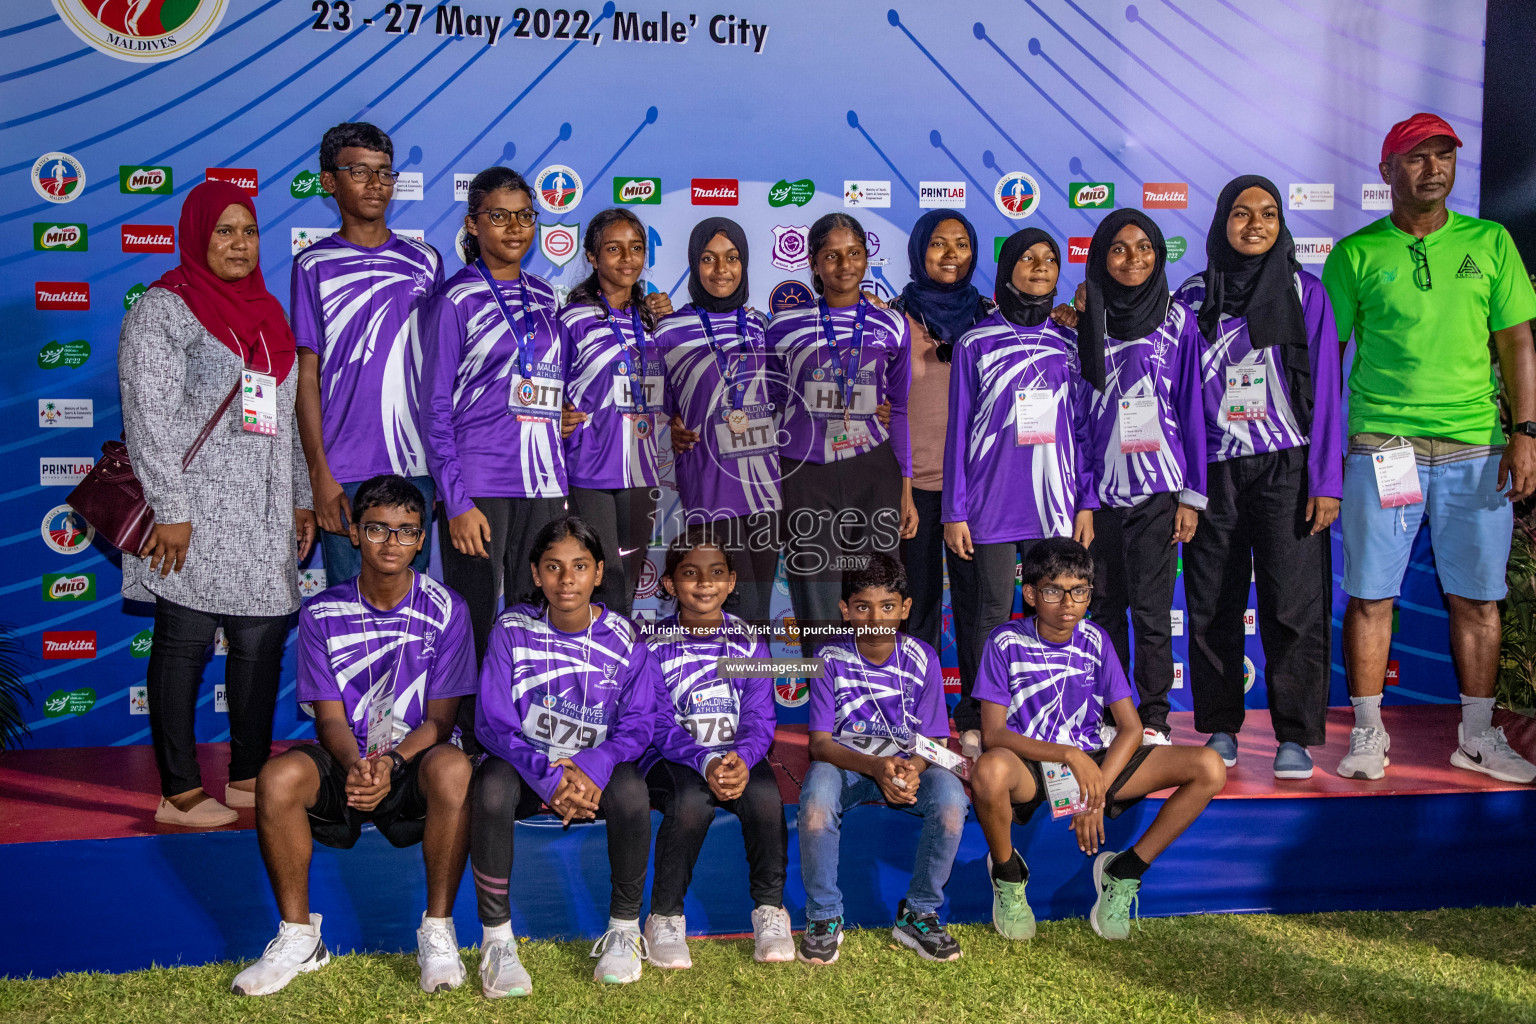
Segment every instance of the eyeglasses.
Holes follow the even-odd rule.
[[[1081,585],[1068,590],[1055,586],[1045,585],[1036,588],[1038,594],[1043,603],[1054,604],[1062,602],[1064,595],[1070,595],[1073,601],[1079,604],[1087,602],[1091,596],[1093,588],[1091,585]]]
[[[496,208],[491,210],[477,211],[474,216],[488,216],[492,224],[498,227],[506,226],[514,217],[520,226],[526,228],[534,226],[538,219],[537,213],[527,208],[516,211],[510,211],[503,208]]]
[[[408,526],[396,528],[391,528],[381,523],[371,522],[362,525],[362,531],[367,540],[376,544],[384,544],[392,534],[400,545],[407,547],[415,546],[425,533],[422,527]]]
[[[1432,290],[1432,285],[1426,245],[1424,239],[1419,239],[1408,247],[1414,262],[1414,284],[1422,290]]]
[[[345,171],[354,182],[361,184],[368,183],[375,175],[383,185],[394,185],[401,176],[400,172],[390,169],[375,169],[363,164],[342,165],[336,168],[337,173]]]

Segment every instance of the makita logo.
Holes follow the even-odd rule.
[[[1151,209],[1160,208],[1188,208],[1188,183],[1144,183],[1143,208]]]
[[[38,310],[88,310],[90,306],[90,297],[89,284],[85,282],[35,282],[35,305]]]
[[[1088,256],[1091,238],[1086,236],[1068,237],[1068,263],[1086,263]]]
[[[212,181],[224,181],[237,186],[252,196],[256,196],[258,189],[258,177],[256,169],[242,168],[207,168],[205,172],[205,180]]]
[[[693,205],[737,205],[739,201],[738,179],[691,179],[691,201]]]
[[[75,225],[59,225],[46,228],[42,233],[38,241],[40,246],[45,249],[62,248],[67,248],[78,244],[84,236],[80,228]]]
[[[156,252],[175,252],[174,229],[169,225],[123,225],[121,229],[121,247],[123,252],[135,253]]]
[[[151,169],[140,169],[129,174],[124,184],[128,192],[152,191],[164,186],[167,181],[167,176],[164,170],[157,168]]]
[[[57,631],[43,633],[43,658],[48,659],[88,659],[97,657],[97,635],[95,631]]]

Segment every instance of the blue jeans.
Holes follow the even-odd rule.
[[[359,549],[353,545],[348,534],[336,534],[321,530],[319,535],[328,586],[356,577],[361,571],[361,557]],[[425,513],[423,517],[424,536],[422,546],[411,566],[419,573],[426,573],[430,563],[432,536],[433,509],[435,498],[435,483],[429,475],[406,478],[421,491],[425,500]],[[350,504],[363,481],[341,484]]]
[[[843,915],[842,895],[837,883],[843,812],[861,803],[885,801],[874,778],[820,761],[812,762],[801,790],[798,821],[802,879],[807,896],[806,913],[807,920],[829,920]],[[922,773],[915,805],[902,809],[923,819],[912,879],[906,896],[908,909],[919,915],[937,913],[944,900],[943,889],[948,880],[960,842],[969,804],[959,778],[945,769],[932,766]]]

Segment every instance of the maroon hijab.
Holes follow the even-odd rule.
[[[242,189],[225,181],[205,181],[191,190],[183,204],[177,231],[181,263],[160,277],[153,286],[170,290],[184,301],[201,324],[251,369],[273,374],[281,384],[296,361],[295,339],[279,301],[267,290],[259,264],[246,277],[231,283],[220,278],[208,267],[207,249],[221,214],[231,205],[243,205],[255,219],[256,213],[250,197]]]

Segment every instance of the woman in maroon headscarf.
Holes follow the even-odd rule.
[[[254,780],[268,756],[281,659],[289,618],[299,605],[296,559],[306,555],[315,535],[309,484],[294,416],[295,342],[281,306],[267,290],[259,266],[259,235],[252,200],[228,182],[204,182],[188,193],[178,226],[181,263],[158,280],[126,316],[120,336],[119,375],[127,446],[157,524],[142,552],[123,557],[124,597],[156,603],[147,682],[150,723],[162,792],[157,821],[203,828],[235,821],[234,807],[254,807]],[[231,741],[230,784],[223,804],[204,792],[195,753],[194,720],[206,651],[221,625],[228,648],[225,677]],[[214,416],[218,418],[195,460],[183,471],[182,456]]]

